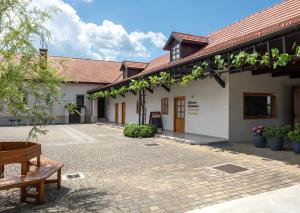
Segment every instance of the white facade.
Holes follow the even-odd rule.
[[[291,111],[290,113],[291,105],[291,92],[292,86],[300,86],[300,79],[290,79],[289,76],[277,77],[271,77],[271,74],[253,75],[249,72],[244,72],[240,73],[232,74],[230,76],[229,95],[230,93],[229,102],[229,127],[230,125],[229,134],[229,140],[233,142],[250,141],[252,137],[251,128],[256,125],[270,126],[275,125],[290,124],[291,118],[290,119]],[[250,93],[270,93],[276,95],[276,107],[277,111],[276,115],[274,119],[253,119],[243,120],[243,92]]]
[[[101,86],[101,84],[97,84],[77,83],[71,83],[64,85],[62,88],[62,97],[59,98],[59,103],[55,104],[54,108],[55,118],[56,116],[55,123],[66,123],[65,114],[66,116],[66,110],[65,105],[68,103],[76,103],[76,95],[84,95],[85,97],[84,104],[85,102],[85,115],[83,120],[82,118],[82,121],[87,122],[91,122],[92,101],[87,98],[87,91],[96,87]],[[0,112],[0,126],[5,126],[9,125],[9,120],[14,118],[6,112]],[[21,118],[21,124],[25,124],[26,120]]]
[[[171,87],[171,91],[169,92],[162,88],[155,88],[152,95],[148,90],[146,93],[146,101],[147,119],[146,121],[148,124],[149,120],[150,112],[157,111],[161,111],[161,98],[168,98],[169,100],[168,115],[162,115],[163,123],[163,128],[167,130],[173,130],[174,122],[174,98],[176,97],[185,96],[186,108],[189,101],[198,102],[199,106],[199,114],[189,114],[188,110],[186,110],[185,117],[185,132],[189,133],[209,135],[225,138],[228,138],[229,112],[229,87],[223,88],[213,79],[209,79],[194,81],[185,86],[177,85]],[[126,102],[126,123],[138,123],[138,115],[136,111],[136,104],[139,96],[129,93],[123,98],[118,96],[116,99],[108,98],[107,117],[108,121],[113,122],[115,121],[115,108],[114,110],[115,103],[119,103],[119,122],[121,122],[121,108],[122,102]],[[228,74],[224,74],[223,77],[227,86],[229,82]]]
[[[162,115],[163,119],[163,127],[167,130],[174,130],[174,97],[185,96],[185,132],[188,133],[200,134],[218,137],[225,138],[232,142],[250,141],[252,138],[251,128],[256,125],[262,125],[266,126],[286,124],[290,123],[291,88],[300,84],[300,79],[291,79],[287,76],[283,77],[271,77],[272,74],[254,75],[250,72],[243,72],[231,74],[221,74],[227,86],[223,88],[213,79],[208,78],[201,80],[191,82],[186,86],[176,85],[172,87],[170,93],[162,88],[155,88],[153,94],[147,91],[146,96],[147,124],[151,112],[156,111],[161,111],[161,98],[169,98],[168,110],[169,109],[168,115]],[[276,96],[276,117],[272,119],[244,119],[243,114],[243,93],[270,93]],[[122,112],[121,108],[122,102],[126,102],[126,123],[138,123],[138,115],[136,111],[136,104],[139,96],[129,93],[125,97],[109,98],[107,108],[107,119],[111,122],[115,122],[115,103],[119,103],[119,123],[121,123]],[[197,102],[199,106],[199,114],[190,114],[187,106],[189,101]]]

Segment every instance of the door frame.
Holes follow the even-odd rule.
[[[295,126],[295,120],[296,116],[295,111],[295,94],[296,90],[298,90],[299,89],[300,91],[300,86],[292,86],[291,93],[291,110],[290,114],[292,115],[290,115],[291,119],[291,125],[293,129]]]
[[[176,131],[176,99],[182,99],[185,101],[183,102],[186,103],[186,97],[184,96],[176,96],[178,97],[174,97],[174,102],[173,107],[174,111],[173,116],[173,129],[175,133]],[[186,110],[186,104],[185,104],[184,105],[184,118],[183,125],[183,129],[182,133],[186,132],[185,131],[185,126]]]
[[[115,111],[114,109],[115,113],[115,123],[118,124],[119,122],[119,104],[118,103],[114,103],[116,104],[114,105],[115,107]]]
[[[126,102],[122,102],[121,107],[121,124],[123,124],[123,126],[126,122]]]

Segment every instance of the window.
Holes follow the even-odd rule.
[[[79,107],[83,107],[84,105],[84,100],[85,96],[83,95],[76,95],[76,105]]]
[[[276,116],[276,96],[272,94],[262,93],[244,93],[244,119],[266,119],[275,118]]]
[[[165,115],[169,114],[168,113],[168,98],[162,98],[161,101],[161,113]]]
[[[180,56],[180,46],[178,42],[176,45],[175,43],[173,47],[172,45],[171,54],[171,60],[173,61],[179,58]]]
[[[66,95],[67,94],[63,93],[60,99],[62,101],[66,101]]]

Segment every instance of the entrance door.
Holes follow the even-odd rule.
[[[294,124],[300,123],[300,87],[295,87],[294,90],[294,102],[293,100],[294,104]]]
[[[98,98],[98,118],[105,118],[105,98]]]
[[[118,122],[119,119],[118,118],[119,112],[118,107],[119,109],[118,104],[119,103],[115,103],[115,123],[119,123]]]
[[[122,118],[121,123],[124,124],[125,124],[126,112],[126,103],[124,102],[122,102]]]
[[[184,132],[185,128],[185,97],[175,97],[174,100],[174,131],[177,132]]]

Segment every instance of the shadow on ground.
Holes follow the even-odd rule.
[[[100,191],[96,188],[85,188],[74,190],[64,187],[60,190],[56,190],[56,185],[50,185],[46,186],[45,203],[44,205],[39,205],[33,200],[29,200],[25,203],[19,202],[20,190],[11,190],[0,194],[0,212],[20,212],[49,211],[60,212],[76,210],[95,211],[101,210],[105,208],[109,207],[111,200],[107,198],[108,193],[104,191]]]
[[[300,155],[296,155],[293,151],[289,142],[288,141],[285,145],[284,150],[280,151],[272,151],[268,146],[265,148],[257,148],[250,142],[245,142],[241,143],[231,143],[223,144],[209,145],[210,149],[216,152],[228,152],[236,155],[243,154],[261,157],[263,160],[268,161],[281,161],[288,165],[297,165],[300,169]]]

